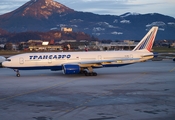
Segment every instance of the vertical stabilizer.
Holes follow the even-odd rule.
[[[133,50],[133,51],[147,49],[145,50],[151,51],[155,38],[157,33],[158,27],[152,27],[149,31],[138,44]]]

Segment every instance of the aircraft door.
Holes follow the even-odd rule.
[[[24,64],[24,59],[23,58],[19,58],[19,62],[20,64]]]

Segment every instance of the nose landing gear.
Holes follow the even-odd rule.
[[[14,69],[15,73],[16,71],[16,76],[19,77],[20,77],[20,74],[18,69]]]

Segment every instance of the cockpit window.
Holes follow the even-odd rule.
[[[6,61],[11,61],[11,59],[6,59]]]

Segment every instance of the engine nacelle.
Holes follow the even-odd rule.
[[[80,73],[80,66],[78,65],[67,64],[63,65],[63,70],[62,68],[63,74],[76,74]]]

